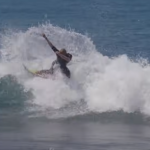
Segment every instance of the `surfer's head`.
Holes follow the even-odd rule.
[[[63,49],[59,50],[60,53],[65,55],[67,53],[66,49]]]

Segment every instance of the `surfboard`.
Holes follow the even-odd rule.
[[[51,77],[53,75],[49,73],[41,73],[37,70],[32,70],[28,69],[23,63],[23,66],[26,71],[33,76],[38,77],[44,78],[47,79]]]

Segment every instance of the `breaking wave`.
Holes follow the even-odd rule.
[[[92,118],[97,115],[96,119],[109,118],[108,116],[114,116],[111,118],[114,118],[121,114],[120,116],[133,116],[147,116],[149,117],[150,113],[150,99],[149,101],[150,93],[150,67],[148,62],[144,59],[134,60],[129,59],[127,55],[123,55],[110,58],[101,54],[100,50],[97,50],[91,39],[85,35],[83,35],[74,31],[60,28],[48,23],[36,27],[32,27],[25,31],[14,31],[8,30],[2,33],[1,32],[0,45],[0,52],[1,56],[0,69],[0,108],[4,107],[7,108],[21,107],[24,111],[28,112],[29,118],[44,117],[52,119],[61,118]],[[33,78],[24,70],[22,64],[26,64],[30,69],[45,69],[50,68],[51,62],[55,59],[55,55],[46,42],[40,35],[41,33],[45,33],[54,45],[58,48],[66,48],[69,52],[73,54],[73,60],[68,66],[72,72],[72,76],[71,80],[65,79],[62,74],[58,71],[55,80],[50,79],[46,80],[38,77]]]

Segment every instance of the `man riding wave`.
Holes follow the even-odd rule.
[[[48,43],[51,48],[55,53],[57,58],[56,60],[52,62],[51,68],[48,70],[43,70],[36,72],[40,74],[44,73],[48,73],[53,74],[54,68],[53,68],[55,64],[59,64],[61,70],[63,74],[65,74],[69,79],[71,76],[70,70],[67,68],[67,64],[71,61],[72,57],[73,56],[69,53],[66,53],[68,52],[64,49],[58,50],[49,40],[46,36],[47,35],[43,34],[42,35]]]

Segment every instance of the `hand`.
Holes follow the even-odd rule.
[[[46,36],[43,32],[42,36],[45,38],[46,38]]]

